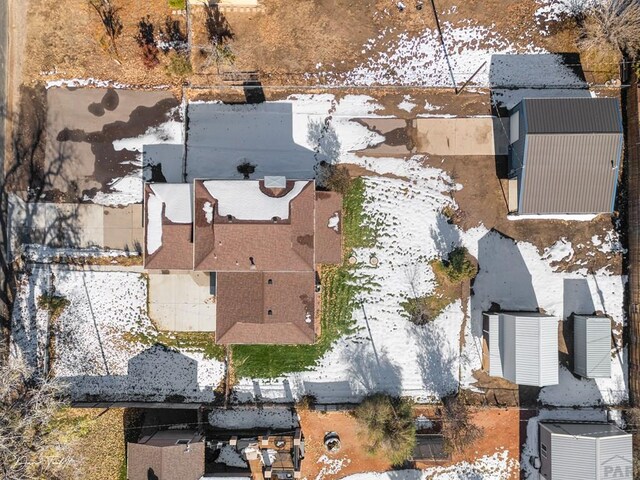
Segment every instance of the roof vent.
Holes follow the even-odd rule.
[[[282,189],[286,188],[286,176],[264,176],[264,184],[265,188]]]

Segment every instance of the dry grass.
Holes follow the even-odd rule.
[[[75,460],[75,465],[62,477],[63,479],[90,478],[105,480],[121,480],[125,462],[125,452],[123,418],[124,409],[109,409],[104,414],[102,409],[91,409],[69,408],[61,411],[56,420],[56,429],[61,441],[69,444],[70,454]]]

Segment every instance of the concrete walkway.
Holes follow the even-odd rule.
[[[502,120],[496,117],[473,117],[467,118],[457,117],[453,118],[431,117],[429,118],[419,118],[415,120],[416,130],[416,138],[415,153],[450,156],[483,155],[489,156],[500,155],[508,155],[508,140]]]

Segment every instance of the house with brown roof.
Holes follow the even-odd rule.
[[[127,480],[147,480],[151,479],[172,480],[199,480],[205,474],[205,438],[194,430],[159,430],[142,437],[136,442],[128,442],[127,447]]]
[[[173,184],[149,183],[145,186],[145,235],[144,264],[146,269],[166,273],[190,271],[211,273],[216,289],[216,342],[222,344],[309,344],[315,341],[318,330],[316,319],[319,307],[317,266],[321,264],[336,264],[342,262],[342,198],[338,193],[317,191],[314,180],[290,180],[283,177],[266,177],[261,180],[216,180],[196,179],[193,183]]]

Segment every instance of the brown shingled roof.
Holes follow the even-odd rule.
[[[202,180],[195,180],[195,262],[194,269],[200,271],[306,271],[314,269],[314,184],[311,180],[291,202],[289,208],[289,220],[265,221],[229,220],[218,215],[217,203],[204,186]],[[210,202],[214,209],[213,223],[209,223],[205,217],[203,207],[206,202]],[[287,182],[289,191],[294,182]]]
[[[140,443],[127,443],[127,479],[132,480],[147,480],[151,478],[158,478],[164,480],[198,480],[204,475],[205,467],[205,446],[203,437],[193,431],[170,430],[166,431],[159,431],[150,436],[140,439]],[[190,440],[189,446],[182,444],[175,444],[179,439]]]
[[[342,197],[339,193],[333,192],[316,192],[315,211],[315,262],[318,264],[338,264],[342,262],[342,224],[343,220],[342,209]],[[338,222],[335,228],[329,227],[329,223],[337,214]]]
[[[216,342],[223,344],[309,344],[315,342],[315,264],[320,263],[341,263],[342,197],[337,193],[315,192],[315,182],[297,183],[295,192],[291,193],[287,218],[263,220],[241,220],[220,215],[217,201],[211,192],[221,193],[203,180],[195,180],[193,187],[193,224],[173,224],[163,214],[162,246],[152,255],[148,255],[145,244],[145,268],[153,269],[197,270],[217,273]],[[260,191],[252,199],[261,198],[259,193],[274,197],[282,197],[292,192],[296,182],[288,180],[284,189],[276,190],[268,189],[260,182]],[[227,205],[234,205],[235,187],[226,182]],[[337,213],[340,220],[336,230],[328,226],[330,219]],[[145,188],[145,226],[148,225],[146,202],[151,191],[148,184]],[[253,204],[247,203],[252,206],[243,212],[246,219],[253,211]],[[281,202],[278,211],[283,212],[286,205]]]
[[[217,278],[217,311],[216,342],[223,344],[296,344],[313,343],[315,339],[314,325],[315,275],[314,271],[304,272],[242,272],[218,273]]]
[[[147,229],[149,221],[147,208],[146,208],[149,196],[154,194],[149,185],[145,185],[144,194],[145,205],[144,212],[145,235],[144,256],[144,267],[151,270],[158,269],[189,270],[193,270],[193,244],[192,240],[193,230],[192,224],[179,224],[170,222],[166,217],[164,213],[166,207],[163,206],[162,231],[162,244],[159,249],[152,254],[148,253],[146,242]]]

